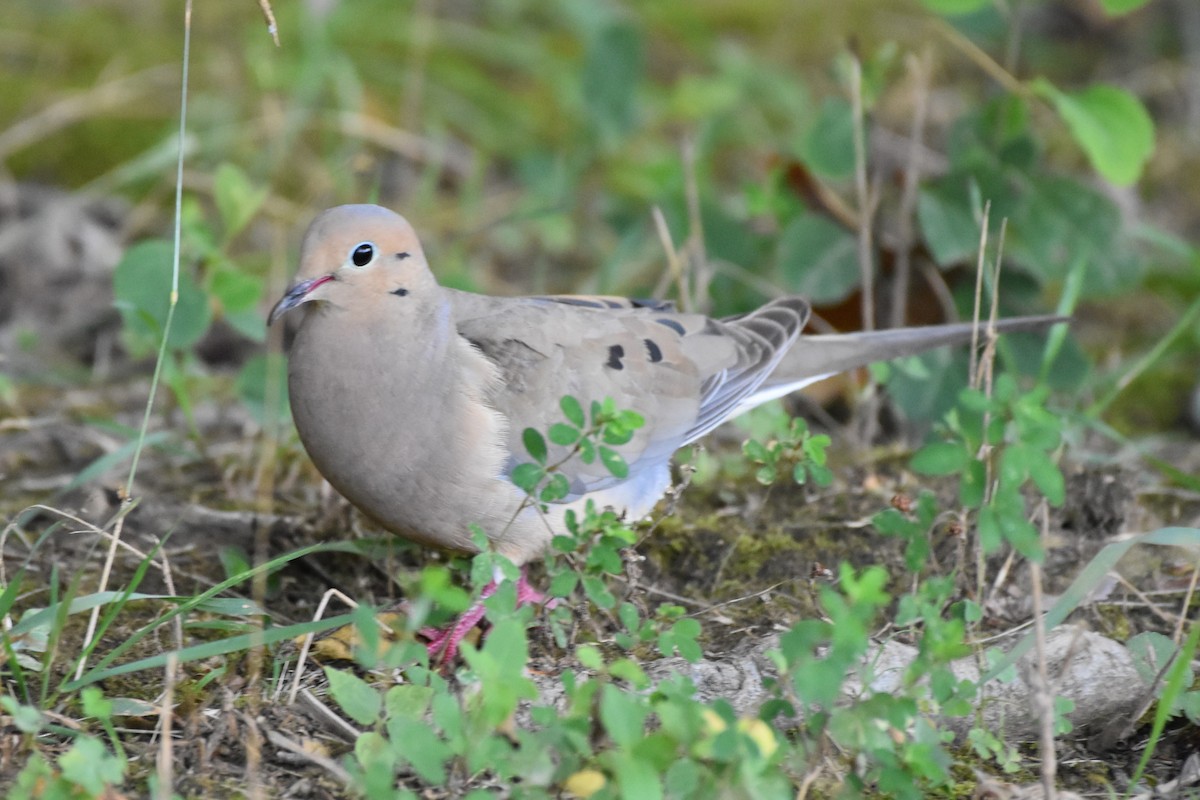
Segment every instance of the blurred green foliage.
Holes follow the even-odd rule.
[[[974,0],[891,0],[639,3],[513,0],[475,4],[331,0],[277,5],[282,48],[274,47],[253,2],[196,10],[189,106],[189,259],[213,312],[246,337],[261,341],[271,248],[298,240],[297,231],[318,207],[372,199],[398,209],[418,224],[441,280],[452,286],[500,293],[592,291],[643,295],[666,289],[663,246],[650,209],[661,208],[672,242],[699,265],[689,300],[720,314],[743,311],[772,295],[799,291],[828,306],[851,301],[859,282],[852,75],[860,69],[870,184],[878,194],[873,265],[887,274],[899,251],[948,275],[962,313],[969,311],[970,284],[954,271],[973,268],[984,223],[994,248],[1004,225],[1003,313],[1044,308],[1073,271],[1081,271],[1079,300],[1100,303],[1155,282],[1176,305],[1200,263],[1195,247],[1133,218],[1098,177],[1125,185],[1146,174],[1158,132],[1123,76],[1151,57],[1168,64],[1179,57],[1170,3],[1112,2],[1084,15],[1066,3],[1009,4]],[[22,76],[0,96],[0,155],[14,175],[165,203],[173,177],[169,157],[177,114],[181,16],[175,4],[107,0],[83,6],[15,0],[8,7],[0,57]],[[920,172],[912,240],[899,235],[906,151],[880,141],[903,139],[921,102],[932,108],[922,139],[933,158]],[[145,336],[155,311],[124,296],[130,337]],[[1154,111],[1174,132],[1182,123],[1178,112],[1159,102]],[[835,208],[813,200],[813,184],[839,200]],[[1149,187],[1167,178],[1151,162]],[[930,307],[933,297],[918,292],[913,303]],[[911,413],[925,400],[901,398]]]

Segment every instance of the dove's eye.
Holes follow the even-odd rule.
[[[366,265],[372,261],[375,253],[375,249],[374,245],[368,242],[364,242],[357,245],[352,251],[350,259],[355,266],[362,267]]]

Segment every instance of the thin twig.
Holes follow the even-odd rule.
[[[674,281],[677,288],[677,294],[682,309],[686,311],[690,310],[690,298],[686,284],[686,275],[679,252],[674,242],[664,216],[660,207],[656,204],[651,211],[656,230],[667,259],[667,269],[661,276],[652,296],[657,298],[665,296],[669,284]]]
[[[1041,774],[1045,800],[1055,800],[1055,780],[1057,761],[1054,737],[1054,697],[1049,678],[1047,662],[1045,620],[1043,614],[1043,590],[1041,564],[1035,559],[1030,559],[1030,576],[1035,637],[1035,646],[1038,686],[1031,699],[1040,718],[1041,750]],[[1047,503],[1044,498],[1039,505],[1041,540],[1044,546],[1048,538],[1049,516]]]
[[[709,285],[711,281],[711,268],[708,261],[696,168],[697,156],[694,141],[690,138],[684,138],[682,145],[686,202],[689,221],[689,229],[686,247],[689,254],[688,264],[690,275],[694,278],[690,286],[690,296],[683,298],[683,310],[690,311],[707,312],[709,307]]]
[[[178,665],[178,657],[176,653],[168,653],[165,668],[164,686],[160,706],[159,720],[160,730],[160,739],[156,766],[158,782],[155,793],[156,800],[170,800],[173,796],[173,715],[174,695]]]
[[[266,738],[272,744],[291,753],[308,762],[323,769],[343,784],[348,785],[352,784],[352,776],[334,760],[309,750],[272,729],[266,729]]]
[[[905,324],[910,281],[917,198],[920,178],[920,156],[927,117],[930,82],[929,54],[926,50],[920,57],[912,56],[906,61],[913,84],[914,108],[901,197],[899,207],[897,255],[893,277],[890,327],[899,327]]]
[[[865,117],[862,78],[862,65],[856,54],[851,59],[851,83],[850,88],[853,111],[853,139],[855,158],[855,185],[858,207],[858,257],[861,279],[861,297],[862,329],[869,332],[875,328],[873,247],[872,238],[873,202],[868,184],[865,136]]]
[[[1182,603],[1174,634],[1173,639],[1177,647],[1182,646],[1184,625],[1188,615],[1188,611],[1191,607],[1191,602],[1197,586],[1198,579],[1200,579],[1200,565],[1193,568],[1192,575]]]
[[[278,28],[273,10],[271,6],[270,0],[258,0],[260,8],[267,26],[268,32],[272,39],[276,47],[280,47],[280,42]]]

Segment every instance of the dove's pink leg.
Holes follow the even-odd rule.
[[[484,617],[486,610],[482,601],[492,595],[499,586],[494,579],[481,591],[481,599],[449,626],[444,628],[425,627],[419,633],[428,640],[426,646],[432,663],[451,664],[457,655],[460,642]],[[517,592],[516,604],[518,608],[529,603],[542,604],[545,600],[545,596],[529,584],[522,569],[516,586]]]

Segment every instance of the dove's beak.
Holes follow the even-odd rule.
[[[310,300],[312,292],[320,286],[335,279],[332,274],[327,274],[315,278],[299,281],[289,288],[283,296],[276,304],[271,311],[268,318],[268,325],[272,324],[280,317],[288,311]]]

